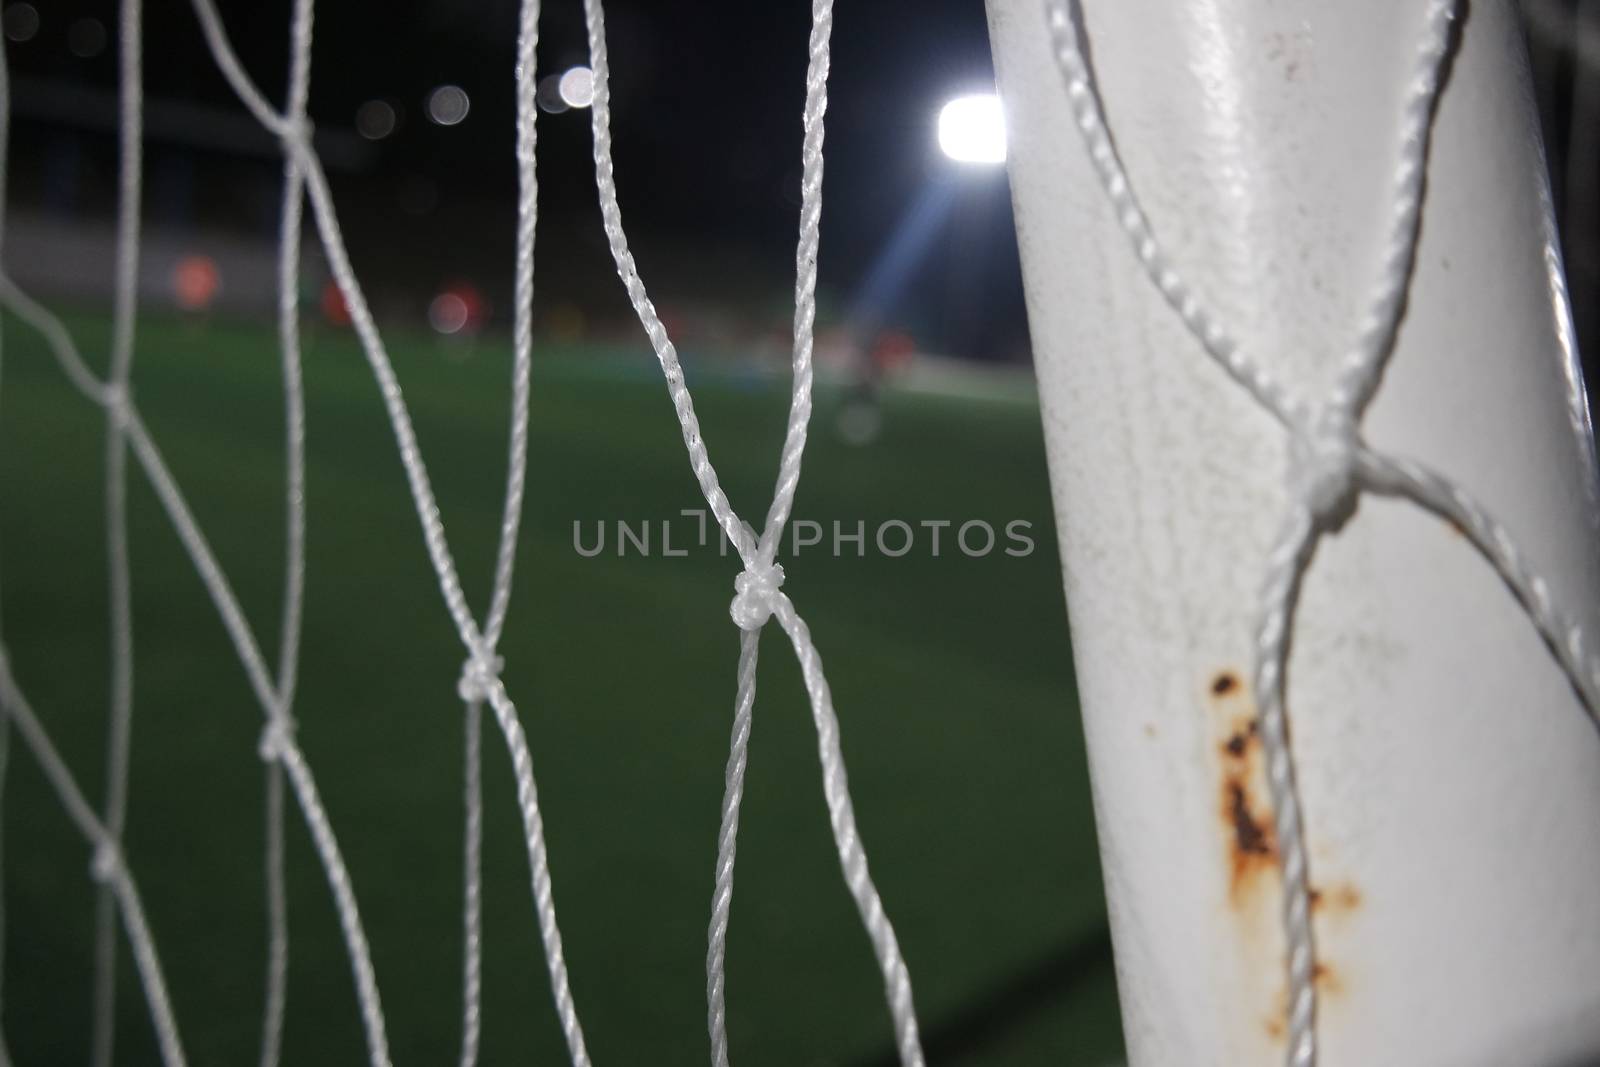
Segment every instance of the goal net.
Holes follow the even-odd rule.
[[[130,480],[147,484],[206,594],[262,716],[256,751],[264,766],[265,977],[258,1051],[263,1067],[285,1062],[284,1035],[293,1010],[289,895],[292,811],[298,811],[327,888],[370,1064],[390,1064],[396,1002],[380,994],[387,958],[370,933],[362,902],[374,889],[353,876],[348,851],[361,826],[330,816],[328,762],[313,764],[299,735],[301,658],[308,645],[308,385],[303,298],[307,259],[319,254],[381,400],[413,515],[440,602],[412,607],[453,632],[462,661],[454,686],[463,710],[459,944],[459,1063],[480,1062],[486,952],[493,951],[485,879],[485,711],[509,758],[510,791],[526,861],[526,891],[562,1043],[574,1067],[591,1062],[582,984],[570,975],[537,776],[555,754],[536,753],[526,725],[540,698],[506,682],[520,649],[506,638],[525,511],[539,507],[532,485],[535,234],[538,222],[539,2],[519,4],[514,78],[516,181],[508,440],[486,604],[474,606],[416,411],[349,250],[307,107],[312,85],[313,0],[293,0],[286,85],[281,102],[246,71],[214,0],[191,0],[209,56],[255,124],[272,138],[283,164],[274,270],[282,406],[283,548],[278,632],[268,641],[239,590],[260,582],[224,564],[134,388],[146,140],[143,75],[160,42],[147,51],[141,0],[122,0],[116,34],[120,68],[117,234],[107,371],[95,371],[73,325],[1,274],[0,306],[43,341],[67,382],[104,416],[104,506],[112,664],[101,804],[57,741],[57,709],[34,704],[22,682],[28,666],[0,643],[0,742],[19,742],[88,846],[94,891],[92,1061],[99,1067],[115,1058],[119,947],[124,941],[164,1064],[189,1063],[185,1007],[172,988],[128,836],[135,699]],[[1319,865],[1316,797],[1326,796],[1323,770],[1306,775],[1296,745],[1316,726],[1290,737],[1287,689],[1301,599],[1316,558],[1352,524],[1363,499],[1401,500],[1442,521],[1489,565],[1582,711],[1600,715],[1600,672],[1584,624],[1506,519],[1453,478],[1368,440],[1366,415],[1382,393],[1419,267],[1433,133],[1463,31],[1459,0],[1415,4],[1422,39],[1408,62],[1388,150],[1393,173],[1364,310],[1335,358],[1307,367],[1262,357],[1213,305],[1209,280],[1183,245],[1168,247],[1163,207],[1146,210],[1141,176],[1117,138],[1117,101],[1098,77],[1089,46],[1095,19],[1067,0],[991,4],[1002,71],[1018,87],[1047,66],[1050,88],[1021,87],[1037,105],[1012,116],[1025,153],[1014,178],[1046,409],[1072,389],[1047,363],[1057,358],[1057,265],[1026,237],[1032,218],[1050,227],[1067,179],[1053,173],[1064,151],[1092,178],[1096,235],[1118,240],[1114,271],[1140,291],[1111,313],[1161,320],[1222,375],[1209,387],[1234,391],[1286,446],[1288,477],[1272,504],[1282,523],[1268,543],[1227,546],[1262,583],[1249,630],[1229,639],[1248,650],[1248,670],[1211,679],[1211,695],[1252,702],[1220,743],[1234,894],[1251,866],[1267,869],[1277,922],[1255,980],[1282,990],[1262,1014],[1271,1056],[1302,1067],[1318,1063],[1333,965],[1320,946],[1317,916],[1333,892]],[[628,302],[654,354],[707,524],[728,555],[734,706],[717,828],[703,974],[705,1031],[713,1064],[730,1063],[730,967],[736,861],[755,713],[761,635],[774,624],[793,657],[762,695],[785,684],[804,694],[821,774],[821,811],[845,891],[871,952],[895,1061],[910,1067],[926,1062],[911,967],[867,857],[880,832],[859,826],[846,767],[846,739],[819,647],[797,604],[805,598],[783,565],[804,543],[794,509],[817,406],[818,276],[833,3],[813,0],[805,72],[788,388],[770,506],[762,517],[735,509],[714,434],[704,432],[672,328],[650,296],[626,234],[613,154],[611,66],[602,0],[583,0],[588,72],[573,90],[590,110],[594,182],[606,246]],[[1121,868],[1133,838],[1102,784],[1101,831],[1108,832],[1114,932],[1139,946],[1139,879]],[[1161,969],[1134,953],[1122,979],[1128,1020],[1147,1019],[1163,1002],[1134,976]],[[602,671],[630,671],[609,619],[585,632]],[[1121,654],[1084,661],[1088,684],[1109,695],[1108,674],[1135,671]],[[1108,734],[1103,722],[1087,727],[1098,776],[1119,775]],[[1063,509],[1084,492],[1057,450],[1053,473]],[[1165,1063],[1170,1047],[1130,1026],[1132,1052]],[[1068,587],[1087,565],[1063,520]],[[0,147],[13,98],[0,51]],[[465,294],[439,310],[452,321],[475,313]],[[647,639],[674,643],[670,612]],[[626,983],[627,956],[607,962],[611,981]],[[437,100],[443,114],[465,115],[465,98]],[[379,761],[383,740],[365,737],[362,754]],[[878,825],[902,827],[919,816],[904,810]],[[969,558],[968,524],[949,534]],[[403,882],[414,857],[395,860],[393,881]],[[184,284],[215,287],[198,265]],[[663,581],[662,597],[701,604]],[[907,715],[892,726],[908,734],[923,727]],[[412,818],[410,811],[379,810],[375,820]],[[1090,717],[1125,710],[1107,698]],[[1012,38],[1008,19],[1032,20]]]
[[[465,653],[456,691],[466,710],[465,865],[460,1062],[478,1061],[483,934],[481,716],[486,705],[507,748],[531,880],[529,889],[561,1034],[573,1064],[590,1062],[560,933],[532,753],[503,673],[502,640],[510,601],[528,470],[536,180],[538,2],[521,4],[515,81],[517,201],[509,450],[491,595],[481,615],[470,606],[411,413],[369,302],[350,261],[330,187],[307,120],[314,22],[311,0],[296,0],[290,30],[290,75],[284,104],[273,103],[242,66],[212,0],[197,0],[193,10],[212,58],[246,110],[281,146],[284,169],[278,261],[278,317],[287,448],[285,555],[282,622],[276,653],[259,637],[144,418],[131,385],[139,290],[143,70],[146,59],[140,2],[127,0],[120,11],[120,201],[109,373],[97,376],[60,320],[8,280],[0,284],[0,298],[18,319],[40,332],[69,381],[105,414],[113,671],[106,804],[93,805],[5,657],[0,657],[0,695],[8,728],[14,728],[93,852],[90,872],[99,889],[93,1061],[111,1061],[117,932],[125,934],[164,1062],[185,1064],[185,1044],[155,935],[124,847],[133,709],[127,467],[144,474],[205,587],[263,714],[258,753],[266,765],[268,959],[260,1060],[280,1062],[290,953],[285,883],[285,812],[291,801],[303,817],[335,907],[371,1064],[391,1062],[388,1025],[369,938],[344,853],[296,729],[295,700],[306,582],[306,410],[300,314],[302,216],[307,215],[381,395],[443,607]],[[792,646],[814,721],[826,814],[844,879],[878,961],[900,1060],[923,1062],[907,966],[868,867],[845,772],[839,724],[817,646],[786,590],[777,557],[799,480],[812,407],[816,272],[831,4],[815,4],[806,83],[800,237],[796,257],[792,394],[773,502],[759,529],[739,516],[722,488],[674,347],[634,265],[623,230],[610,150],[608,57],[601,3],[584,5],[590,53],[595,173],[607,238],[624,287],[663,370],[690,464],[712,519],[744,565],[736,577],[730,616],[741,633],[734,720],[718,843],[706,979],[713,1062],[728,1062],[724,976],[737,836],[753,710],[759,636],[774,619]]]

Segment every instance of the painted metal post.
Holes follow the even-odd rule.
[[[1284,432],[1207,362],[1136,265],[1083,152],[1050,51],[1042,0],[987,0],[999,85],[1007,112],[1010,168],[1130,1058],[1135,1067],[1248,1067],[1282,1062],[1284,973],[1271,823],[1247,678],[1258,585],[1284,500]],[[1321,1064],[1570,1067],[1600,1054],[1600,738],[1519,608],[1460,535],[1406,503],[1363,496],[1354,519],[1320,548],[1303,589],[1287,701],[1307,820],[1321,993]],[[1324,380],[1355,331],[1389,196],[1398,108],[1422,14],[1415,0],[1084,0],[1087,34],[1112,134],[1166,248],[1233,332],[1293,381]],[[1463,483],[1515,532],[1534,564],[1590,630],[1600,623],[1600,561],[1593,453],[1519,29],[1509,2],[1472,2],[1437,115],[1418,265],[1396,355],[1363,427],[1375,446],[1423,460]]]

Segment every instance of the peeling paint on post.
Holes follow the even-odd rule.
[[[1000,90],[1007,115],[1010,168],[1130,1059],[1134,1067],[1274,1067],[1282,1061],[1285,984],[1279,879],[1249,683],[1257,589],[1284,504],[1283,433],[1206,362],[1136,266],[1083,153],[1049,49],[1041,0],[987,0]],[[1309,842],[1324,1066],[1553,1067],[1600,1058],[1600,741],[1524,617],[1459,535],[1408,507],[1364,497],[1350,523],[1320,548],[1304,587],[1286,693]],[[1171,256],[1237,336],[1291,381],[1324,381],[1351,338],[1372,273],[1390,184],[1398,104],[1422,17],[1419,1],[1085,0],[1089,43],[1115,143]],[[1464,24],[1433,141],[1418,267],[1395,357],[1365,427],[1382,449],[1416,457],[1459,479],[1505,521],[1590,630],[1600,624],[1600,574],[1592,457],[1513,4],[1474,0]]]

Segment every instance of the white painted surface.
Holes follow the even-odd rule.
[[[1138,269],[1085,159],[1048,46],[1040,0],[988,0],[1044,418],[1130,1056],[1135,1067],[1276,1064],[1284,982],[1275,869],[1257,861],[1236,881],[1227,783],[1242,765],[1252,814],[1271,821],[1252,744],[1240,761],[1222,747],[1254,711],[1244,686],[1263,558],[1284,507],[1284,434],[1206,360]],[[1568,1067],[1600,1055],[1600,739],[1518,607],[1459,535],[1407,504],[1368,497],[1314,560],[1302,600],[1287,693],[1319,908],[1322,1064]],[[1420,27],[1420,5],[1392,0],[1087,0],[1086,27],[1111,129],[1156,229],[1180,267],[1238,337],[1296,381],[1322,381],[1350,339],[1373,272],[1390,179],[1401,88]],[[1592,451],[1575,375],[1519,30],[1507,3],[1475,0],[1440,108],[1416,276],[1395,359],[1363,427],[1375,447],[1424,460],[1459,481],[1503,519],[1570,609],[1591,629],[1600,624],[1600,574]],[[1210,687],[1226,671],[1241,688],[1219,698]]]

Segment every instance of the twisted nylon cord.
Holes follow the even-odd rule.
[[[278,326],[284,385],[286,461],[286,537],[284,589],[277,678],[277,705],[268,726],[280,736],[293,728],[293,712],[302,626],[305,571],[305,428],[304,389],[299,338],[299,273],[304,179],[296,161],[285,159],[283,200],[280,214]],[[285,861],[283,769],[277,759],[266,760],[266,891],[268,922],[268,954],[260,1062],[263,1067],[277,1067],[281,1054],[282,1032],[286,1007],[289,942]],[[295,122],[305,123],[309,87],[313,16],[313,0],[296,0],[291,21],[291,45],[286,112]]]
[[[514,288],[512,409],[507,481],[491,601],[483,627],[483,655],[492,656],[501,636],[509,604],[525,487],[529,425],[534,249],[537,219],[537,79],[536,60],[540,6],[537,0],[524,0],[520,8],[516,81],[516,155],[519,189]],[[464,787],[462,1038],[459,1067],[472,1067],[477,1062],[481,1024],[481,894],[482,795],[481,780],[481,702],[466,700]],[[570,1016],[569,1044],[583,1045],[574,1011]]]
[[[1294,395],[1239,349],[1216,320],[1204,312],[1159,246],[1110,141],[1099,95],[1084,57],[1080,9],[1064,0],[1043,0],[1053,46],[1077,126],[1118,221],[1142,266],[1202,348],[1291,432],[1290,504],[1267,560],[1255,640],[1254,682],[1284,888],[1282,913],[1288,981],[1286,1062],[1292,1067],[1312,1067],[1317,1061],[1315,955],[1302,807],[1289,744],[1284,694],[1288,649],[1300,587],[1318,541],[1347,521],[1360,491],[1405,498],[1459,527],[1503,580],[1553,654],[1590,717],[1600,726],[1600,666],[1590,655],[1582,629],[1556,604],[1547,582],[1530,568],[1507,530],[1460,487],[1419,464],[1377,453],[1360,441],[1358,423],[1394,350],[1399,320],[1414,269],[1430,135],[1460,2],[1456,0],[1428,0],[1424,28],[1401,108],[1398,155],[1389,218],[1369,306],[1325,396],[1315,400]]]
[[[0,302],[40,332],[69,381],[92,401],[105,407],[129,444],[213,602],[270,727],[280,701],[264,661],[233,592],[125,387],[99,382],[89,370],[61,322],[16,287],[10,279],[0,275]],[[369,951],[345,867],[308,765],[300,755],[291,730],[277,730],[264,750],[285,766],[331,888],[351,964],[373,1067],[386,1067],[390,1061]],[[118,903],[168,1064],[183,1063],[176,1029],[145,921],[121,862],[119,845],[97,819],[85,822],[74,806],[82,803],[82,794],[55,753],[38,721],[27,711],[29,728],[21,733],[47,773],[60,799],[96,847],[117,858],[106,881],[118,897]],[[8,702],[21,707],[21,693],[8,677]]]
[[[693,473],[713,515],[744,563],[731,613],[742,634],[735,712],[719,836],[707,961],[708,1027],[714,1065],[728,1063],[724,964],[738,822],[754,702],[759,630],[774,616],[790,638],[802,670],[817,732],[825,798],[842,871],[879,962],[902,1064],[920,1066],[923,1061],[908,970],[870,874],[850,800],[832,701],[811,635],[781,587],[784,574],[773,561],[797,488],[811,408],[814,297],[821,202],[823,124],[832,22],[832,0],[813,0],[804,126],[801,217],[797,253],[794,366],[790,412],[772,505],[760,539],[737,515],[721,487],[707,450],[675,347],[649,299],[624,235],[611,152],[609,67],[602,0],[585,0],[594,94],[591,108],[597,188],[605,231],[623,285],[661,365]]]
[[[55,790],[66,813],[95,851],[94,873],[98,881],[106,884],[117,902],[155,1030],[164,1067],[184,1067],[186,1062],[159,958],[132,875],[121,860],[120,850],[67,768],[17,684],[4,648],[0,648],[0,708],[36,759],[46,779]]]
[[[106,410],[106,457],[105,498],[110,628],[110,696],[105,793],[105,819],[111,839],[120,845],[126,822],[133,693],[131,582],[127,522],[126,439],[115,406]],[[111,389],[126,393],[131,372],[136,321],[142,163],[142,0],[123,0],[120,13],[120,118],[118,230],[113,301],[113,333],[109,380]],[[96,1067],[110,1067],[113,1055],[116,963],[116,903],[108,885],[99,886],[96,896],[95,959],[90,1061]]]
[[[280,705],[264,661],[235,596],[176,483],[136,411],[128,409],[128,440],[220,615],[267,719],[269,744],[263,746],[263,755],[282,765],[298,801],[331,890],[350,962],[372,1067],[386,1067],[390,1062],[385,1025],[369,948],[346,867],[308,763],[300,752],[293,730],[274,730],[273,710]]]
[[[803,128],[800,234],[797,244],[792,397],[777,479],[758,553],[762,566],[772,566],[797,489],[811,412],[817,261],[819,256],[824,127],[832,9],[814,15],[810,36]],[[730,920],[738,825],[753,717],[759,649],[759,625],[741,632],[734,719],[729,749],[715,863],[712,914],[708,932],[707,975],[708,1028],[714,1067],[728,1067],[729,1059],[726,1025],[726,940]]]
[[[464,1067],[471,1067],[477,1060],[481,1022],[481,942],[482,920],[481,904],[482,796],[481,778],[482,758],[482,720],[481,705],[475,701],[468,703],[464,719],[464,795],[463,892],[462,1039],[459,1063]]]
[[[760,634],[759,629],[741,630],[735,712],[725,776],[725,790],[721,809],[711,917],[708,936],[707,975],[708,1028],[711,1041],[711,1058],[715,1067],[725,1067],[729,1064],[726,1029],[726,945],[731,905],[738,830],[753,715]]]
[[[772,564],[797,490],[812,408],[814,333],[822,199],[824,120],[827,104],[832,14],[831,2],[813,4],[813,24],[810,33],[803,124],[801,206],[797,246],[791,407],[774,492],[761,542],[760,558],[764,564]]]
[[[211,0],[192,0],[202,31],[220,70],[243,104],[268,130],[277,134],[304,172],[314,217],[331,272],[345,299],[354,329],[379,387],[443,599],[467,654],[462,690],[489,696],[512,761],[529,860],[535,908],[559,1020],[575,1067],[584,1067],[590,1062],[570,989],[563,948],[554,908],[543,827],[528,749],[515,709],[498,678],[493,650],[470,613],[412,422],[395,372],[348,256],[323,168],[304,127],[276,114],[239,63]],[[531,97],[519,92],[519,176],[524,180],[519,210],[519,226],[532,227],[533,215]],[[523,12],[522,50],[526,55],[533,42],[528,27],[538,8],[529,1]],[[526,429],[513,430],[513,452],[525,450]],[[525,241],[519,236],[519,254],[532,257],[531,228]],[[502,536],[515,540],[515,523],[502,523]],[[520,460],[514,460],[508,482],[520,480]],[[522,64],[522,78],[535,77],[531,62]],[[526,376],[528,361],[523,359],[516,374]],[[526,399],[519,406],[525,419]]]
[[[626,240],[616,192],[609,117],[609,65],[602,3],[584,0],[593,84],[591,111],[597,186],[604,229],[623,286],[663,369],[668,391],[688,454],[691,470],[714,518],[746,566],[754,563],[756,546],[749,530],[731,508],[711,463],[675,348],[646,292]]]
[[[261,753],[284,767],[302,810],[333,893],[355,980],[371,1061],[375,1067],[389,1063],[386,1034],[368,947],[345,868],[307,764],[300,753],[288,722],[274,713],[287,705],[275,688],[234,596],[124,386],[100,382],[88,369],[61,323],[0,275],[0,301],[42,333],[70,382],[107,410],[130,444],[215,604],[268,720]],[[252,114],[283,141],[287,156],[306,183],[318,228],[335,275],[349,301],[357,331],[380,386],[423,528],[425,541],[450,613],[469,652],[469,668],[491,659],[468,612],[398,384],[348,260],[321,165],[309,143],[307,126],[301,114],[279,115],[244,73],[209,0],[195,0],[194,6],[206,40],[223,73]],[[532,871],[535,901],[559,1014],[576,1066],[588,1063],[567,984],[564,957],[554,919],[542,826],[531,778],[531,760],[512,704],[494,678],[496,713],[512,757]],[[304,55],[310,46],[309,12],[295,32],[297,54]],[[124,905],[124,925],[137,937]],[[264,1037],[264,1056],[271,1054],[270,1041]]]

